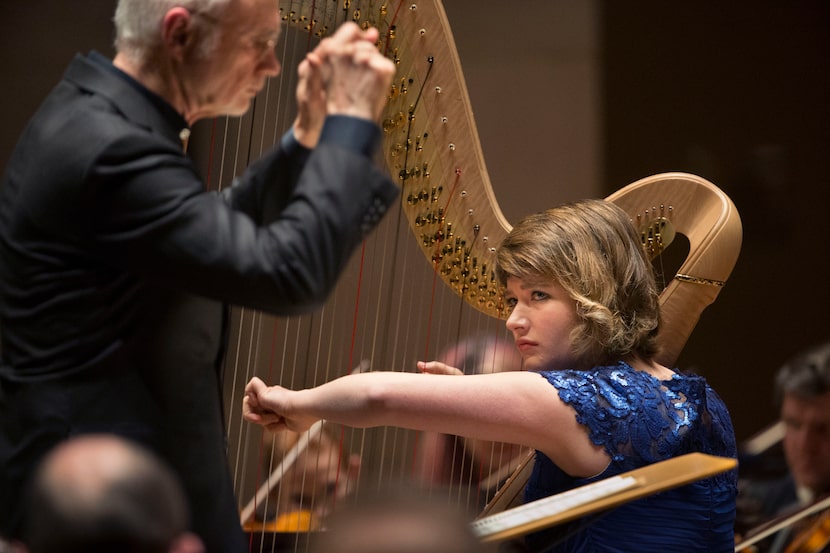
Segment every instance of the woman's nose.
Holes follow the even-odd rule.
[[[526,319],[523,315],[519,307],[514,307],[507,319],[506,326],[510,331],[520,328],[524,327],[526,324]]]

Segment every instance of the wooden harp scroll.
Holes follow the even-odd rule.
[[[714,302],[736,263],[742,240],[742,225],[737,210],[729,197],[712,183],[700,177],[684,173],[666,173],[644,178],[621,189],[607,198],[627,211],[642,233],[644,245],[654,257],[662,253],[676,234],[683,234],[689,241],[689,253],[675,275],[660,294],[661,326],[659,337],[660,351],[657,357],[658,362],[670,367],[676,363],[681,351],[705,308]]]

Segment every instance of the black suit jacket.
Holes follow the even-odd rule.
[[[381,132],[374,124],[352,118],[329,117],[315,151],[307,151],[295,142],[266,154],[220,194],[207,192],[193,164],[183,152],[179,136],[186,123],[170,106],[96,56],[77,57],[26,128],[7,168],[0,193],[0,327],[3,333],[0,369],[0,523],[8,535],[19,535],[22,493],[34,465],[55,442],[77,433],[107,431],[130,436],[158,450],[182,476],[194,514],[194,526],[212,551],[243,550],[235,501],[227,469],[217,368],[222,346],[226,302],[283,315],[312,310],[324,301],[356,245],[374,227],[399,190],[371,160]]]

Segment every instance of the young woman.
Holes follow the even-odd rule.
[[[628,214],[610,202],[589,199],[533,215],[519,222],[498,249],[497,270],[510,311],[507,323],[528,370],[476,375],[452,375],[453,371],[434,362],[418,364],[422,372],[442,374],[375,372],[346,376],[312,389],[293,391],[251,380],[243,407],[246,419],[273,429],[303,430],[320,418],[356,427],[393,426],[450,433],[480,439],[516,443],[537,449],[537,461],[526,491],[526,500],[533,500],[693,451],[734,458],[737,449],[727,408],[702,377],[678,373],[654,361],[659,317],[658,292],[650,264]],[[708,553],[734,550],[733,526],[735,514],[736,472],[732,471],[620,506],[594,520],[585,519],[527,537],[534,551],[699,551]]]

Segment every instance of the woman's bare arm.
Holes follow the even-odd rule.
[[[248,384],[243,408],[246,420],[267,426],[271,430],[287,429],[302,431],[320,419],[359,428],[390,426],[460,435],[465,437],[526,445],[542,451],[566,471],[585,476],[599,472],[608,462],[607,455],[589,441],[586,430],[576,422],[574,411],[560,400],[555,388],[539,375],[531,372],[513,371],[480,375],[439,375],[395,372],[376,372],[349,375],[310,389],[292,391],[278,386],[268,387],[256,378]]]

